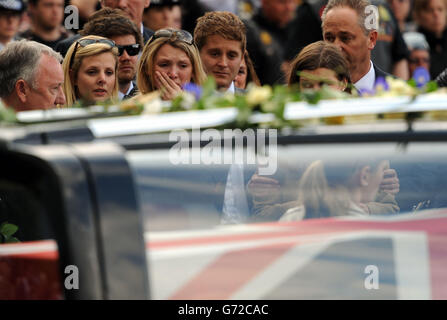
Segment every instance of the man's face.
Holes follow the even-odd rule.
[[[129,18],[137,25],[138,29],[142,22],[142,18],[144,9],[150,5],[150,0],[102,0],[102,7],[109,7],[114,9],[117,8],[122,10],[127,13]]]
[[[20,25],[21,19],[21,14],[14,11],[6,10],[0,10],[0,41],[5,43],[10,41],[17,33]]]
[[[265,16],[270,20],[282,27],[286,26],[294,17],[295,11],[297,4],[295,0],[262,0],[262,10]]]
[[[64,15],[64,0],[39,0],[35,6],[30,4],[30,12],[33,22],[46,30],[53,30],[61,25]]]
[[[29,91],[23,104],[23,110],[46,109],[53,108],[58,105],[64,105],[66,102],[62,87],[64,80],[63,70],[61,64],[54,58],[44,54],[40,60],[38,69],[36,75],[36,80],[37,88],[32,88],[31,84],[28,84],[29,88]]]
[[[128,83],[134,79],[136,74],[137,70],[138,55],[130,56],[125,49],[123,53],[119,58],[118,63],[118,81],[120,84],[124,84]],[[136,38],[132,35],[124,35],[120,36],[110,37],[117,45],[123,45],[121,46],[136,44]]]
[[[213,35],[208,37],[205,44],[200,51],[201,58],[208,75],[212,75],[216,79],[217,87],[220,89],[224,90],[228,89],[238,73],[241,63],[243,55],[242,56],[241,42],[234,40],[228,40],[218,35]]]
[[[415,49],[417,50],[412,50],[410,55],[409,62],[409,67],[410,75],[414,75],[413,74],[416,68],[421,67],[422,67],[426,68],[428,72],[430,69],[430,56],[428,51],[427,50],[423,50]]]
[[[347,60],[353,83],[358,81],[369,69],[370,63],[370,52],[375,46],[377,35],[377,31],[370,31],[368,37],[358,23],[358,15],[353,9],[345,7],[338,7],[331,9],[327,14],[323,26],[323,36],[324,40],[332,43],[339,47]]]
[[[442,34],[446,26],[446,12],[447,8],[445,6],[445,2],[442,0],[431,0],[425,10],[422,10],[418,13],[416,13],[417,22],[419,25],[427,30],[432,32],[436,34]]]
[[[181,29],[181,10],[179,5],[173,5],[171,6],[155,6],[148,9],[144,14],[143,20],[145,25],[149,28],[155,31],[160,29],[169,28]]]

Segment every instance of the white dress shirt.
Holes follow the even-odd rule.
[[[372,91],[374,90],[375,80],[375,72],[372,61],[370,61],[370,68],[367,74],[364,75],[361,79],[357,81],[354,85],[357,90],[367,90]]]

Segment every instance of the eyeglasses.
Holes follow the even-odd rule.
[[[83,47],[85,47],[92,44],[99,43],[103,43],[108,45],[112,48],[117,46],[116,45],[115,42],[109,39],[81,39],[77,41],[72,55],[70,61],[69,65],[69,69],[71,69],[73,64],[77,49],[79,45]]]
[[[125,53],[123,52],[126,51],[129,56],[134,56],[139,54],[140,50],[140,45],[138,44],[132,44],[130,45],[116,45],[116,46],[118,49],[118,55],[121,56]]]
[[[156,39],[161,38],[174,38],[174,40],[178,40],[186,43],[190,45],[194,44],[193,43],[193,37],[189,32],[184,30],[166,29],[161,29],[157,31],[156,31],[149,41],[149,45],[152,42]]]
[[[409,63],[416,64],[429,63],[430,61],[430,59],[428,58],[424,58],[420,57],[422,58],[411,58],[409,59]]]

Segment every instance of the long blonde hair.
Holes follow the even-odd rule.
[[[185,52],[191,62],[193,69],[191,82],[192,82],[198,85],[202,85],[206,78],[206,74],[204,70],[198,49],[194,44],[191,45],[175,38],[161,37],[149,42],[145,45],[140,59],[138,64],[137,79],[137,85],[140,92],[144,94],[157,90],[155,86],[154,71],[154,64],[156,55],[161,47],[166,44],[168,44]]]
[[[83,60],[86,57],[98,55],[107,52],[111,52],[115,58],[116,63],[115,68],[115,86],[111,98],[112,101],[118,99],[118,80],[117,76],[118,60],[118,49],[105,43],[96,43],[90,44],[84,47],[76,43],[84,39],[90,39],[94,40],[107,39],[103,37],[90,35],[81,38],[72,44],[68,50],[62,65],[65,79],[63,88],[66,99],[67,106],[74,104],[77,100],[83,98],[78,96],[77,91],[74,84],[76,81],[77,76]],[[73,62],[70,61],[74,58]]]
[[[321,160],[317,160],[310,164],[301,177],[298,188],[298,202],[305,207],[306,214],[304,219],[346,215],[351,205],[351,194],[355,184],[353,178],[366,166],[370,166],[372,171],[376,171],[383,160],[348,161],[342,165],[333,166],[326,164]]]

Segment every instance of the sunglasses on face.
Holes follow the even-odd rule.
[[[139,54],[140,50],[140,45],[138,44],[132,44],[130,45],[116,45],[116,46],[118,49],[118,55],[121,56],[125,53],[123,52],[126,51],[129,56],[134,56]]]
[[[168,38],[181,41],[191,45],[193,44],[193,38],[191,34],[187,31],[183,30],[165,29],[162,29],[157,31],[156,31],[149,41],[149,44],[155,40],[159,38]]]
[[[101,43],[109,45],[111,48],[116,47],[116,45],[114,41],[107,39],[82,39],[77,41],[72,55],[70,61],[69,65],[69,69],[71,69],[74,61],[74,57],[75,57],[78,46],[85,47],[89,45],[97,43]]]

